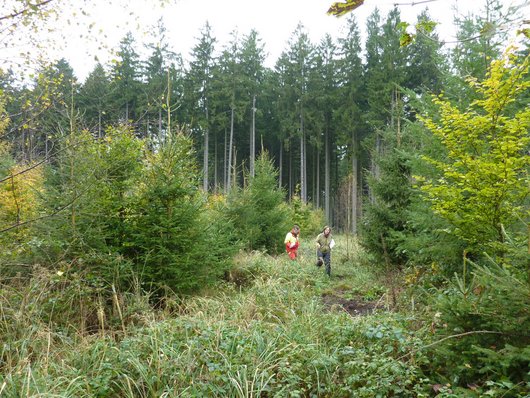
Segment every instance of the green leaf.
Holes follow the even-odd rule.
[[[517,31],[517,35],[521,35],[521,34],[525,36],[526,38],[530,39],[530,28],[525,28]]]
[[[412,43],[415,36],[412,35],[406,32],[400,36],[400,46],[403,47],[410,45]]]
[[[436,22],[428,20],[424,20],[416,24],[416,30],[424,33],[427,34],[431,33],[433,31],[437,24]]]

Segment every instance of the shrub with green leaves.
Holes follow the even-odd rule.
[[[301,230],[301,236],[308,237],[313,237],[320,233],[325,224],[325,217],[323,209],[316,209],[310,204],[303,203],[300,196],[296,195],[291,199],[290,206],[292,213],[291,217],[292,223],[300,226]]]
[[[465,241],[471,251],[478,253],[485,250],[501,255],[506,252],[506,231],[512,229],[521,220],[527,224],[529,215],[527,203],[529,178],[528,171],[530,160],[528,153],[530,142],[528,131],[530,127],[530,108],[513,106],[530,86],[530,81],[525,79],[530,63],[530,57],[521,60],[509,52],[504,59],[492,61],[486,80],[479,82],[471,79],[469,83],[479,96],[464,112],[440,96],[433,99],[440,112],[440,121],[433,116],[422,119],[426,125],[441,142],[446,151],[447,157],[440,160],[425,156],[427,161],[441,172],[441,178],[425,178],[422,188],[434,211],[448,221],[453,226],[453,233]]]

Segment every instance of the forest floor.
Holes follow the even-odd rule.
[[[380,302],[367,302],[360,299],[350,299],[334,294],[324,294],[322,297],[323,304],[329,309],[340,308],[348,313],[353,316],[359,316],[373,313],[375,309],[382,308]]]
[[[377,267],[372,264],[373,268],[366,264],[367,260],[362,250],[354,239],[345,235],[340,235],[336,238],[337,246],[332,253],[332,274],[329,279],[325,274],[324,266],[319,267],[315,266],[316,260],[313,250],[309,247],[312,242],[302,245],[298,261],[303,268],[323,283],[316,286],[315,294],[320,295],[321,301],[326,309],[333,311],[337,310],[346,312],[352,316],[360,316],[372,314],[376,311],[387,311],[391,308],[388,304],[387,288],[385,284],[385,279],[376,272]]]

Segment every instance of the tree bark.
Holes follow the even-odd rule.
[[[203,189],[206,193],[208,191],[209,181],[208,182],[209,170],[209,166],[208,162],[209,154],[209,117],[208,106],[205,111],[206,117],[206,128],[204,134],[204,142],[203,165]]]
[[[325,210],[326,220],[328,224],[331,222],[330,193],[330,156],[329,149],[330,151],[329,144],[329,132],[326,126],[325,133],[325,190]]]
[[[232,165],[232,149],[233,145],[234,125],[234,109],[232,105],[231,110],[231,115],[230,132],[229,145],[228,164],[229,169]],[[231,188],[231,172],[232,171],[228,170],[227,175],[227,193],[230,192]]]
[[[283,172],[283,140],[280,140],[280,145],[279,164],[279,180],[278,186],[280,190],[282,186]]]
[[[300,112],[300,133],[301,131],[300,140],[300,185],[301,193],[300,191],[301,199],[302,203],[307,203],[307,184],[306,177],[307,179],[306,166],[306,154],[305,135],[303,114],[304,113]]]
[[[255,170],[255,117],[256,109],[255,105],[256,101],[256,97],[254,94],[253,98],[252,109],[252,122],[251,126],[250,147],[250,175],[254,178]]]
[[[217,137],[218,139],[218,134],[214,134],[214,190],[216,194],[218,191],[218,142]]]
[[[320,208],[320,158],[320,153],[319,149],[317,149],[316,160],[316,209]]]
[[[351,231],[353,235],[357,235],[357,215],[358,211],[357,207],[358,189],[358,165],[357,140],[356,133],[354,130],[352,133],[352,179],[351,202]]]

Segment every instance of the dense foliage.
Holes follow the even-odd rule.
[[[529,190],[530,112],[529,47],[503,49],[504,25],[501,1],[488,1],[486,16],[460,20],[457,46],[445,55],[427,14],[420,15],[413,43],[403,47],[403,24],[397,7],[384,18],[377,9],[367,20],[365,44],[355,18],[348,20],[349,32],[335,43],[328,35],[316,46],[300,24],[273,69],[264,67],[264,49],[255,30],[240,39],[236,33],[220,53],[208,24],[203,29],[188,64],[170,50],[162,26],[158,26],[159,44],[148,46],[149,56],[143,61],[131,33],[120,42],[115,63],[97,66],[83,83],[64,59],[42,67],[29,84],[20,83],[11,71],[0,70],[0,328],[5,342],[0,352],[0,395],[13,396],[47,394],[65,396],[188,396],[471,397],[494,396],[521,398],[530,394],[529,277]],[[333,250],[331,279],[314,266],[314,237],[326,223],[332,226],[338,246]],[[301,225],[301,246],[297,261],[289,261],[283,251],[283,238],[294,223]]]
[[[227,211],[227,216],[235,224],[237,236],[246,250],[263,250],[273,253],[279,253],[283,248],[283,242],[281,236],[290,229],[288,214],[288,209],[284,202],[285,194],[282,189],[278,187],[277,178],[277,172],[267,153],[263,152],[257,160],[255,166],[255,176],[248,176],[248,183],[243,189],[233,191],[228,198]]]
[[[512,230],[513,225],[528,218],[528,209],[524,206],[528,191],[528,170],[530,159],[527,152],[530,142],[530,109],[513,106],[530,85],[530,81],[524,79],[529,70],[529,57],[518,64],[514,54],[508,53],[507,58],[493,61],[487,78],[481,82],[473,80],[469,83],[476,90],[478,98],[470,104],[470,109],[463,112],[443,99],[434,99],[435,104],[440,108],[441,120],[425,119],[426,125],[441,141],[448,156],[441,160],[426,158],[430,163],[440,171],[440,178],[430,180],[422,186],[432,204],[434,210],[453,225],[455,234],[467,242],[470,250],[485,250],[502,254],[507,250],[504,246],[507,242],[506,230]]]

